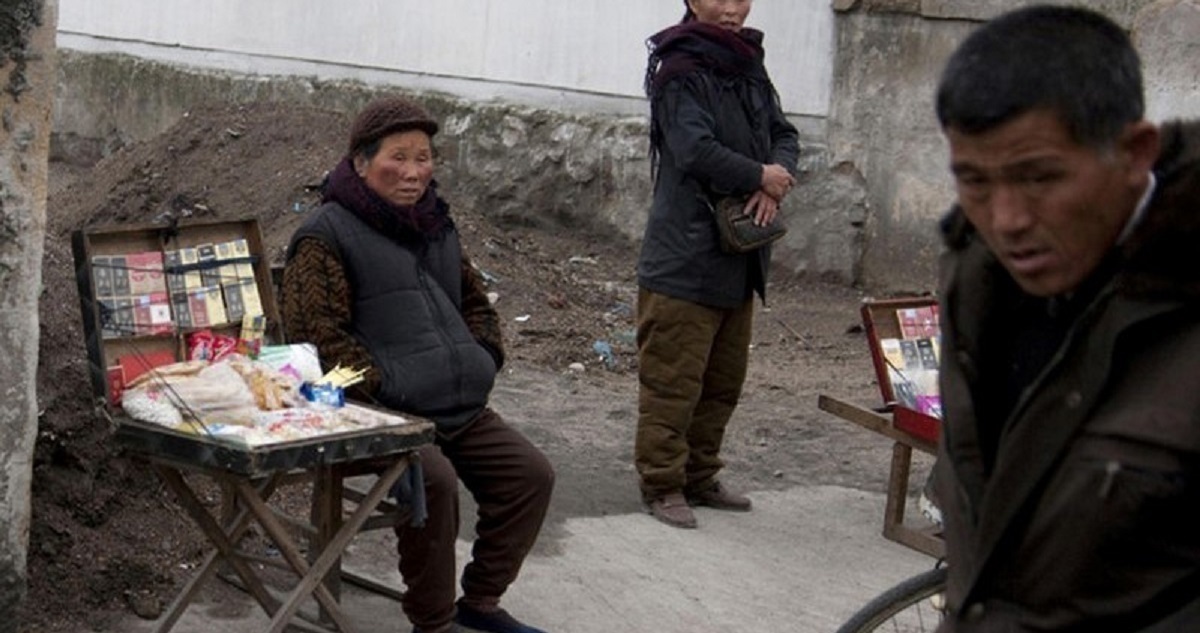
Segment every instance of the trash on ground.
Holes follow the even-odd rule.
[[[608,369],[614,369],[616,365],[616,358],[611,346],[607,341],[598,340],[593,343],[593,350]]]

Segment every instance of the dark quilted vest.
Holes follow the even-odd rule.
[[[461,276],[462,254],[457,232],[452,230],[436,241],[404,246],[378,232],[339,205],[328,202],[294,234],[289,253],[301,238],[312,237],[322,240],[340,255],[353,295],[351,334],[369,350],[383,377],[378,399],[386,407],[432,419],[442,431],[464,425],[485,406],[497,371],[493,357],[476,341],[461,315]]]

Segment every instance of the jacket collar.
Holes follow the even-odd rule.
[[[1195,250],[1200,241],[1200,127],[1200,121],[1184,122],[1175,121],[1162,125],[1162,152],[1155,168],[1159,183],[1159,188],[1144,219],[1121,247],[1122,271],[1117,280],[1117,289],[1121,294],[1138,297],[1200,300],[1200,262]]]

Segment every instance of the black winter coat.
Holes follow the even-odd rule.
[[[669,80],[655,95],[652,109],[662,136],[652,209],[646,226],[638,268],[639,285],[654,292],[716,308],[740,307],[756,290],[764,299],[771,247],[767,246],[746,254],[727,254],[721,250],[716,222],[707,203],[715,195],[748,195],[760,189],[763,164],[777,163],[794,173],[799,153],[797,129],[786,120],[770,82],[741,77],[723,77],[705,70],[695,70]]]

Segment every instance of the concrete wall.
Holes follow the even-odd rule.
[[[59,32],[63,52],[56,106],[54,156],[89,163],[125,144],[158,135],[196,105],[212,101],[287,101],[352,112],[373,91],[398,89],[420,95],[449,123],[440,139],[447,164],[439,177],[455,190],[456,200],[507,220],[533,224],[553,220],[582,226],[599,221],[613,224],[621,236],[640,239],[650,196],[645,123],[647,107],[642,91],[647,35],[679,20],[683,2],[624,0],[602,3],[565,3],[560,0],[457,0],[435,3],[406,1],[368,3],[351,16],[310,0],[266,0],[252,5],[232,1],[198,4],[167,0],[65,0]],[[854,173],[832,172],[822,141],[829,100],[833,14],[825,0],[758,0],[749,21],[767,31],[767,62],[786,109],[806,139],[804,166],[810,182],[789,201],[791,232],[776,253],[781,269],[852,283],[856,279],[862,232],[862,199],[862,183]]]
[[[1003,11],[1034,2],[1005,0],[835,0],[833,7],[838,13],[833,98],[828,126],[831,161],[858,172],[866,184],[868,209],[859,280],[868,287],[889,292],[932,291],[936,284],[936,256],[941,247],[935,223],[955,199],[947,168],[948,154],[934,115],[933,97],[942,66],[959,41],[980,22]],[[1146,66],[1148,110],[1151,119],[1200,115],[1196,58],[1200,40],[1197,0],[1094,0],[1082,3],[1104,12],[1131,29]]]
[[[404,0],[360,4],[354,14],[337,13],[312,0],[215,1],[198,5],[174,0],[65,0],[59,36],[65,52],[55,112],[55,152],[90,161],[125,143],[159,134],[197,103],[215,100],[287,100],[346,110],[356,108],[364,91],[398,89],[431,96],[462,124],[452,139],[458,150],[461,188],[480,209],[534,224],[547,217],[615,222],[618,233],[636,240],[642,231],[650,186],[645,158],[645,103],[640,91],[645,35],[679,19],[680,2],[627,0],[604,3],[565,3],[560,0],[449,0],[433,3]],[[943,62],[962,38],[981,21],[1029,1],[995,0],[781,0],[757,0],[750,21],[767,31],[768,62],[789,113],[804,135],[802,184],[788,201],[789,235],[775,252],[778,269],[893,292],[933,290],[939,242],[935,221],[953,201],[944,143],[933,116],[932,93]],[[1087,3],[1132,28],[1146,59],[1150,113],[1155,119],[1197,113],[1196,0],[1093,0]],[[546,169],[565,169],[570,177],[556,181]],[[481,174],[529,186],[480,181]],[[511,171],[536,164],[537,174]],[[502,126],[501,141],[488,125]]]
[[[1200,11],[1200,0],[1163,0],[1150,5],[1138,14],[1133,23],[1133,37],[1142,57],[1147,88],[1147,114],[1153,121],[1182,117],[1200,117]]]
[[[604,2],[567,2],[560,0],[360,0],[348,4],[315,0],[211,0],[201,3],[178,0],[62,0],[60,46],[86,52],[118,52],[195,67],[264,75],[293,75],[404,85],[415,90],[437,90],[475,101],[497,98],[525,105],[624,114],[640,114],[647,36],[681,18],[683,3],[676,0],[608,0]],[[768,67],[776,80],[786,111],[799,117],[823,118],[828,111],[833,19],[827,0],[757,0],[748,22],[767,31]]]
[[[47,192],[47,159],[50,130],[50,106],[53,96],[54,39],[56,0],[16,0],[0,4],[0,105],[3,110],[3,123],[0,127],[0,376],[4,376],[0,400],[0,633],[17,632],[16,610],[26,591],[26,566],[31,504],[32,457],[37,425],[35,385],[39,331],[37,301],[40,289]]]

